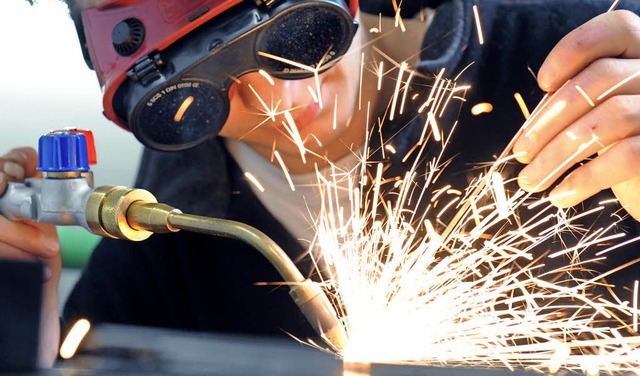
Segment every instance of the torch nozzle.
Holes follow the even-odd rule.
[[[291,288],[290,294],[307,319],[318,333],[322,336],[324,340],[330,344],[335,350],[340,351],[344,349],[347,343],[348,339],[346,332],[337,315],[333,307],[323,290],[316,282],[306,279],[305,281]]]
[[[242,241],[252,246],[268,259],[291,288],[290,294],[313,328],[336,350],[343,350],[347,341],[347,336],[329,299],[319,285],[303,276],[285,252],[268,236],[255,228],[240,222],[222,219],[185,214],[169,205],[158,203],[152,194],[144,190],[121,187],[107,187],[96,188],[89,198],[86,207],[87,221],[92,231],[99,234],[117,238],[132,240],[144,240],[154,233],[174,232],[182,230],[232,238]]]

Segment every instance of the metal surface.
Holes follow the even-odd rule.
[[[345,372],[342,361],[333,355],[287,339],[184,332],[173,330],[111,325],[104,325],[93,329],[82,344],[77,355],[70,360],[59,364],[57,368],[43,373],[69,375],[83,374],[172,375],[251,375],[309,376],[370,375],[417,376],[422,375],[441,376],[540,375],[533,372],[526,372],[522,370],[430,367],[374,364],[358,372]]]

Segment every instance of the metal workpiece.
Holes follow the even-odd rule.
[[[89,196],[93,190],[92,179],[85,174],[75,174],[73,178],[67,174],[63,177],[59,177],[54,174],[49,173],[46,178],[28,178],[23,183],[9,182],[4,193],[0,198],[0,213],[11,220],[26,220],[57,225],[77,225],[89,230],[85,214],[85,206]]]

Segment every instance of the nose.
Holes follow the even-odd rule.
[[[239,96],[247,108],[256,108],[262,110],[268,109],[274,111],[277,107],[277,112],[293,109],[299,106],[305,106],[309,104],[311,100],[317,101],[319,87],[316,87],[316,81],[314,77],[296,80],[286,80],[270,77],[265,73],[253,72],[244,75],[239,78],[239,82],[234,83],[233,94]]]

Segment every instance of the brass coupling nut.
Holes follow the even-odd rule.
[[[130,226],[127,219],[127,212],[129,208],[134,202],[153,203],[157,203],[155,196],[146,190],[115,186],[103,186],[95,189],[90,195],[85,210],[86,217],[88,226],[93,233],[114,238],[136,241],[144,240],[151,236],[153,232],[135,229]]]

